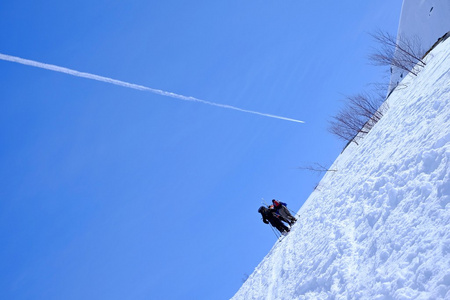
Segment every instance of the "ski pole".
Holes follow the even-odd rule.
[[[282,234],[279,235],[277,234],[272,225],[270,225],[270,227],[275,235],[277,239],[279,239],[281,235]]]
[[[297,216],[297,213],[290,209],[286,207],[290,212],[296,216]]]
[[[265,202],[264,198],[260,198],[262,199],[262,203],[267,207],[269,207],[269,205]]]

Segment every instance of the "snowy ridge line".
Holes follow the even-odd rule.
[[[450,31],[448,31],[434,43],[428,51],[423,55],[422,59],[424,59],[437,45],[443,42],[449,38],[450,36]]]
[[[433,49],[427,59],[427,65],[416,77],[409,75],[404,80],[405,88],[394,91],[389,98],[390,109],[358,145],[350,145],[335,161],[332,166],[340,171],[325,174],[317,189],[313,191],[299,211],[299,219],[281,244],[277,242],[234,296],[232,300],[263,299],[287,299],[291,300],[324,299],[450,299],[450,38]]]
[[[112,84],[132,89],[150,92],[162,96],[174,98],[185,101],[191,101],[218,107],[266,117],[278,119],[298,123],[303,123],[305,122],[296,119],[284,117],[276,115],[258,112],[256,111],[244,109],[229,105],[212,102],[189,96],[186,96],[174,93],[148,87],[106,77],[84,72],[82,72],[67,68],[35,61],[14,56],[7,55],[0,53],[0,59],[6,61],[17,63],[30,66],[62,73],[74,76],[98,81]]]
[[[420,41],[421,47],[424,50],[430,49],[437,39],[447,32],[450,28],[450,18],[448,17],[450,13],[450,1],[446,0],[431,0],[423,1],[403,0],[397,34],[397,40],[401,37],[413,38],[417,37]],[[388,95],[400,83],[406,74],[404,70],[392,65],[391,76],[388,91]]]

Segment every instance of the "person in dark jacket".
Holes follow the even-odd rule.
[[[269,223],[274,227],[279,230],[281,234],[285,235],[286,233],[290,231],[288,227],[286,226],[277,218],[273,209],[270,209],[263,206],[261,206],[258,210],[258,212],[262,215],[263,221],[264,223],[269,224]]]
[[[293,217],[287,208],[287,204],[277,200],[273,199],[272,201],[274,209],[276,214],[280,215],[280,219],[285,222],[289,224],[292,228],[292,225],[298,220],[294,217]]]

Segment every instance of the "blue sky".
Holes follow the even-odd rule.
[[[369,83],[387,81],[385,72],[368,64],[367,56],[374,45],[367,33],[378,27],[396,33],[401,7],[401,1],[244,1],[82,1],[75,2],[47,1],[1,1],[0,6],[0,53],[17,56],[241,108],[303,120],[305,125],[174,99],[0,60],[0,142],[0,245],[0,293],[7,299],[225,299],[231,297],[270,249],[276,239],[269,227],[262,223],[257,211],[262,199],[279,198],[292,209],[298,210],[321,178],[317,175],[296,169],[301,165],[318,162],[329,166],[343,149],[343,143],[327,132],[327,122],[340,106],[343,96],[368,90]]]

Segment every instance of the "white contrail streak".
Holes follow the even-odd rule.
[[[2,54],[0,52],[0,60],[8,61],[53,71],[68,74],[74,76],[95,80],[108,83],[133,89],[145,91],[160,95],[174,98],[187,101],[193,101],[218,107],[230,109],[253,114],[273,118],[294,122],[299,123],[305,123],[302,121],[270,114],[262,113],[255,111],[243,109],[230,105],[220,104],[199,99],[157,89],[150,88],[145,86],[130,83],[97,75],[84,72],[81,72],[71,69],[54,65],[43,63],[18,57]]]

